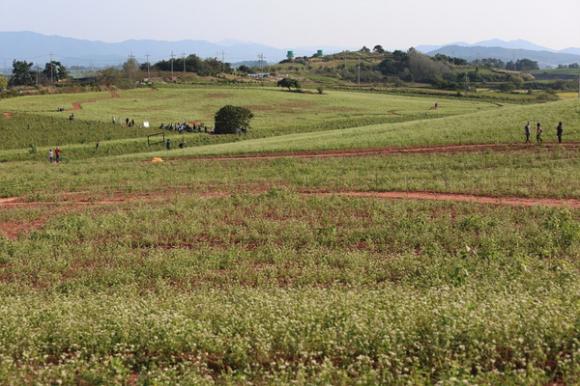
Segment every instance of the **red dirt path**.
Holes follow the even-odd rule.
[[[5,119],[11,119],[13,117],[13,113],[11,112],[3,112],[2,114]]]
[[[533,145],[517,144],[475,144],[453,145],[430,146],[420,147],[393,147],[334,150],[309,151],[287,152],[259,153],[255,154],[226,156],[190,157],[168,158],[167,161],[177,161],[185,159],[207,161],[232,161],[255,160],[273,160],[287,158],[307,159],[318,158],[330,158],[359,157],[379,155],[404,154],[428,154],[449,153],[447,154],[474,152],[489,151],[502,151],[525,150],[544,148],[554,149],[558,148],[575,149],[580,148],[580,142],[571,142],[562,144],[546,144],[541,147]]]
[[[59,201],[49,202],[28,202],[20,198],[12,198],[0,199],[0,210],[13,209],[17,208],[28,209],[40,208],[45,209],[39,217],[32,222],[0,221],[0,234],[10,239],[15,239],[22,235],[43,227],[50,219],[62,214],[71,213],[87,207],[116,207],[124,204],[140,202],[159,203],[166,201],[180,194],[192,197],[191,192],[184,191],[171,191],[153,192],[132,194],[118,193],[97,198],[93,197],[86,193],[70,193],[61,195]],[[305,197],[341,197],[398,200],[410,200],[460,202],[488,205],[499,205],[521,207],[551,207],[580,209],[580,199],[529,198],[515,197],[499,197],[452,193],[420,192],[387,192],[335,191],[302,191],[297,193]],[[220,191],[196,193],[199,198],[212,198],[229,197],[232,193]],[[259,194],[268,190],[253,190],[251,194]]]
[[[307,196],[311,195],[321,197],[331,196],[361,198],[371,198],[397,200],[445,201],[454,202],[463,202],[492,205],[518,206],[531,207],[535,206],[552,207],[567,207],[575,209],[580,209],[580,200],[576,199],[529,198],[515,197],[503,197],[483,196],[466,194],[448,193],[424,192],[318,192],[303,192],[302,194]]]

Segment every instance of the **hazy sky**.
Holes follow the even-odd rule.
[[[459,41],[472,42],[491,38],[514,39],[522,38],[557,49],[580,45],[580,0],[389,0],[294,0],[286,1],[264,0],[54,0],[46,1],[35,0],[25,3],[14,0],[0,0],[0,31],[30,31],[103,41],[120,41],[135,38],[149,38],[163,40],[197,39],[217,42],[226,39],[264,43],[282,48],[294,48],[300,46],[323,46],[356,47],[364,45],[382,44],[387,48],[402,48],[422,44],[435,44]]]

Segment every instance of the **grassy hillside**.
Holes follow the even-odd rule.
[[[11,117],[0,116],[1,147],[0,161],[0,384],[147,385],[151,384],[234,385],[467,384],[544,385],[576,384],[580,376],[578,330],[580,279],[580,146],[512,145],[522,140],[524,122],[540,120],[546,126],[545,140],[553,143],[555,122],[564,120],[566,141],[580,141],[580,111],[575,100],[526,106],[512,106],[439,99],[440,109],[432,112],[433,97],[408,97],[351,92],[330,92],[326,95],[296,94],[271,89],[179,88],[128,91],[113,99],[110,94],[93,94],[72,123],[49,107],[88,97],[84,94],[18,98],[0,101],[0,110],[14,111]],[[191,134],[188,149],[167,151],[145,146],[141,130],[110,126],[110,115],[117,113],[155,122],[211,116],[217,107],[229,103],[254,107],[257,117],[248,137]],[[198,158],[202,155],[311,150],[450,145],[463,143],[504,145],[405,153],[358,154],[350,158],[335,151],[331,157],[254,157],[242,159]],[[45,160],[47,146],[63,142],[64,162],[52,165]],[[110,135],[97,151],[91,141]],[[165,162],[155,163],[150,159],[159,154]],[[39,144],[32,155],[27,143]]]
[[[253,140],[236,143],[187,149],[174,154],[176,155],[229,154],[256,152],[288,151],[377,147],[382,146],[403,146],[468,143],[506,143],[521,142],[523,137],[523,127],[528,120],[533,123],[541,122],[545,127],[544,140],[553,142],[555,138],[555,127],[560,120],[566,124],[566,140],[571,141],[580,141],[580,112],[576,101],[563,101],[540,105],[504,107],[493,111],[475,113],[463,116],[448,117],[437,120],[421,120],[409,122],[358,127],[350,129],[308,133]]]
[[[390,159],[256,162],[252,167],[211,162],[181,162],[156,165],[141,162],[85,161],[58,166],[23,162],[15,174],[13,165],[0,165],[2,188],[12,186],[30,191],[30,208],[24,206],[0,210],[0,223],[46,221],[45,225],[15,239],[1,238],[0,355],[11,360],[0,362],[1,377],[20,384],[33,377],[38,382],[123,384],[135,379],[139,382],[196,383],[351,383],[364,379],[372,383],[396,383],[431,384],[458,378],[470,383],[523,383],[572,382],[579,373],[573,357],[577,349],[575,319],[580,231],[575,211],[561,209],[496,207],[472,204],[400,202],[332,197],[302,197],[291,190],[317,178],[320,189],[339,183],[360,187],[375,184],[378,169],[385,184],[393,177],[426,183],[441,181],[433,172],[447,173],[448,187],[455,190],[469,179],[476,191],[487,191],[478,176],[505,188],[536,182],[554,194],[556,186],[567,191],[578,178],[563,173],[556,184],[545,167],[549,162],[578,171],[576,154],[540,152],[513,162],[508,154],[498,158],[484,154]],[[58,196],[67,190],[118,189],[125,185],[132,193],[174,189],[159,202],[98,203],[98,195],[86,197],[96,206],[65,205],[75,196]],[[242,192],[253,184],[286,187],[255,195]],[[236,192],[232,197],[204,198],[192,192],[210,190]],[[175,188],[190,183],[192,191],[179,194]],[[50,197],[58,199],[53,204],[33,205]],[[489,171],[503,175],[503,181],[488,175]]]
[[[328,92],[323,95],[291,93],[275,89],[239,89],[223,88],[166,88],[155,91],[144,89],[121,92],[119,96],[114,98],[108,92],[21,97],[0,101],[0,111],[11,112],[11,117],[0,116],[0,128],[3,138],[0,144],[0,149],[10,149],[23,148],[33,144],[39,147],[73,144],[87,144],[92,148],[97,140],[102,142],[137,137],[140,146],[124,148],[113,154],[128,151],[145,151],[145,136],[158,131],[159,124],[199,120],[212,127],[214,113],[227,103],[251,108],[255,115],[250,133],[246,138],[258,138],[284,134],[346,128],[372,124],[434,118],[498,108],[492,103],[455,100],[446,101],[438,111],[431,110],[435,99],[350,92]],[[237,140],[231,137],[217,138],[199,134],[191,134],[186,137],[189,146]],[[127,128],[118,123],[115,127],[111,122],[113,115],[123,122],[126,117],[136,121],[138,127],[145,119],[151,123],[151,129]],[[71,107],[80,102],[83,109],[57,113],[57,106]],[[75,113],[75,122],[68,121],[68,115]]]

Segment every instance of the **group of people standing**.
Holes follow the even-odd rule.
[[[540,122],[536,123],[536,142],[539,144],[543,143],[543,139],[542,137],[544,130]],[[526,139],[524,143],[531,143],[531,123],[532,122],[528,121],[524,129],[524,134]],[[558,143],[562,143],[564,130],[563,126],[563,122],[559,122],[559,123],[556,129],[556,133],[558,141]]]
[[[60,163],[61,159],[61,150],[59,146],[57,146],[54,150],[51,148],[48,153],[49,162],[52,163]]]

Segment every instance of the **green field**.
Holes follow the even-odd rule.
[[[0,116],[0,297],[0,384],[237,385],[464,384],[538,385],[577,384],[580,374],[580,111],[574,100],[519,106],[440,98],[441,110],[432,112],[433,98],[335,91],[323,95],[290,93],[275,89],[182,87],[124,91],[115,99],[108,93],[48,95],[0,100],[0,112],[13,112],[10,118]],[[167,151],[145,143],[143,129],[112,126],[112,115],[154,123],[200,119],[209,124],[217,108],[229,103],[251,107],[256,115],[250,135],[240,137],[187,134],[187,149]],[[521,145],[525,121],[543,122],[545,145]],[[76,122],[51,110],[83,100],[97,100],[76,111]],[[58,144],[64,149],[64,162],[58,165],[45,161],[47,148]],[[566,145],[555,145],[555,124],[564,120]],[[426,193],[427,198],[388,198],[380,193]],[[364,149],[387,149],[384,153],[364,153]],[[465,144],[485,147],[448,148]],[[149,162],[158,155],[163,163]]]
[[[49,141],[58,142],[62,145],[101,140],[143,137],[153,132],[163,123],[201,121],[213,127],[213,115],[225,104],[239,105],[250,108],[254,113],[252,137],[261,137],[302,132],[422,119],[435,118],[497,108],[493,103],[445,100],[438,111],[431,110],[435,99],[348,92],[327,92],[323,95],[290,93],[275,89],[223,88],[179,88],[143,89],[122,91],[114,98],[109,92],[34,96],[0,100],[0,111],[14,113],[12,120],[0,119],[0,130],[7,130],[5,141],[0,146],[4,149],[18,148],[33,143],[40,145],[51,145]],[[151,130],[120,127],[111,125],[113,115],[121,122],[127,118],[134,119],[139,127],[144,120],[151,123]],[[82,110],[55,112],[58,107],[72,108],[74,103],[81,103]],[[67,119],[72,112],[76,115],[76,121],[70,123]],[[22,131],[29,126],[24,137]]]

